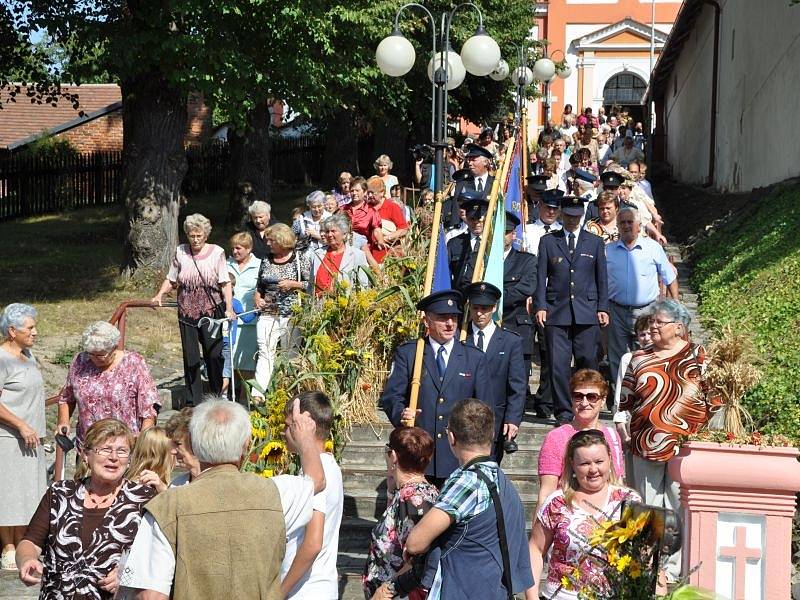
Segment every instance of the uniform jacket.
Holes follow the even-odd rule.
[[[435,443],[435,453],[425,473],[437,477],[447,477],[459,465],[450,448],[445,431],[452,408],[459,400],[474,397],[493,407],[491,384],[484,354],[475,347],[456,341],[453,346],[444,377],[440,381],[433,351],[427,337],[425,340],[423,365],[417,406],[422,412],[417,416],[415,424],[431,434]],[[402,412],[408,404],[417,341],[409,341],[399,346],[395,352],[393,365],[380,399],[380,404],[394,426],[399,426]]]
[[[574,253],[574,258],[570,258],[565,230],[559,230],[541,238],[538,259],[537,286],[535,297],[536,310],[547,310],[547,325],[597,325],[597,312],[609,312],[605,246],[602,238],[584,230],[580,232]]]
[[[499,438],[504,423],[510,423],[519,426],[522,420],[527,393],[528,377],[522,349],[522,338],[517,334],[501,327],[497,327],[484,350],[493,394],[495,423],[495,439]],[[474,330],[471,324],[468,330],[467,345],[474,346]]]
[[[451,285],[452,289],[462,290],[471,283],[474,269],[474,257],[471,242],[471,233],[468,231],[449,240],[447,244],[451,277]]]
[[[456,227],[460,220],[459,203],[458,198],[461,192],[465,190],[475,191],[474,177],[469,180],[456,184],[454,195],[444,201],[443,206],[442,221],[446,229]],[[494,176],[490,175],[486,179],[486,184],[483,191],[483,197],[488,198],[492,188],[494,180]]]
[[[503,305],[503,326],[507,329],[515,332],[522,337],[522,346],[524,354],[533,354],[533,340],[534,322],[526,307],[527,297],[533,297],[536,289],[537,275],[537,261],[535,256],[526,252],[521,252],[512,248],[504,260]]]

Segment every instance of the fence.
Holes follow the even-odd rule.
[[[53,157],[12,156],[0,162],[0,220],[61,211],[71,208],[116,203],[121,196],[122,181],[121,168],[122,163],[121,152],[97,152],[89,154],[65,155]]]
[[[50,213],[78,207],[111,204],[120,201],[122,193],[122,152],[94,152],[96,153],[47,157],[34,157],[15,155],[0,161],[0,220]],[[272,181],[297,184],[321,180],[325,142],[324,135],[270,139],[270,171]],[[232,187],[230,150],[227,143],[217,141],[201,147],[189,148],[186,153],[188,166],[183,188],[185,193],[225,191]]]

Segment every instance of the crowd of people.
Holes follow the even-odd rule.
[[[677,275],[664,250],[663,222],[644,172],[642,128],[622,115],[594,115],[589,107],[577,118],[567,109],[559,126],[549,121],[532,149],[522,214],[506,213],[503,288],[476,277],[477,256],[499,158],[512,136],[509,128],[485,129],[476,142],[448,148],[446,179],[453,184],[442,208],[452,288],[431,293],[416,304],[426,331],[416,407],[410,405],[417,342],[400,344],[379,402],[394,427],[385,448],[388,503],[371,534],[363,576],[364,598],[505,599],[523,593],[528,600],[576,598],[561,582],[590,548],[584,534],[591,524],[618,517],[625,500],[679,509],[677,487],[666,469],[680,438],[701,426],[720,405],[704,384],[705,351],[689,338],[689,313],[678,301]],[[159,397],[144,357],[121,347],[119,330],[104,321],[88,325],[58,397],[57,435],[68,438],[74,421],[79,460],[75,480],[46,483],[44,387],[33,349],[37,336],[35,307],[19,303],[6,306],[0,317],[0,529],[3,569],[17,569],[24,584],[41,584],[41,598],[338,598],[336,562],[344,502],[341,470],[326,448],[335,408],[323,391],[303,392],[287,404],[284,433],[289,450],[299,456],[300,473],[267,478],[238,472],[251,447],[251,427],[246,407],[229,400],[234,369],[254,378],[253,399],[263,402],[279,353],[292,354],[300,344],[292,315],[301,293],[321,295],[368,286],[387,257],[403,255],[403,240],[414,221],[429,227],[433,201],[431,190],[422,191],[417,207],[408,205],[389,156],[380,155],[369,180],[343,171],[330,193],[314,190],[288,224],[277,222],[267,201],[253,201],[243,228],[229,239],[230,252],[208,241],[212,223],[202,214],[187,215],[182,226],[188,242],[177,247],[171,268],[151,301],[158,306],[175,291],[183,352],[186,406],[158,427]],[[539,492],[535,514],[526,515],[519,493],[500,465],[515,450],[526,407],[553,426],[539,450]],[[414,180],[429,181],[431,162],[423,156],[415,165]],[[665,568],[666,582],[680,577],[680,557],[673,554]],[[532,393],[528,383],[534,364],[539,364],[538,389]],[[589,584],[603,575],[587,569],[579,578]],[[232,324],[221,337],[213,329],[217,319]],[[604,406],[613,411],[613,425],[600,421]]]

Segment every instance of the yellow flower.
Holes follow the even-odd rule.
[[[339,296],[337,299],[337,303],[339,307],[343,309],[348,307],[348,300],[346,296]]]
[[[329,439],[325,441],[324,447],[324,451],[327,452],[333,452],[334,448],[334,445],[333,440]]]
[[[372,353],[368,352],[364,352],[361,357],[362,357],[363,360],[371,360],[373,357]]]
[[[344,355],[347,357],[352,357],[356,355],[357,354],[354,350],[350,349],[346,350],[345,349]]]
[[[625,569],[632,563],[632,559],[630,555],[624,555],[617,560],[616,567],[617,571],[621,573],[625,571]]]
[[[344,279],[338,281],[342,288],[346,289],[350,287],[350,283],[348,280]]]
[[[635,579],[639,579],[642,575],[642,571],[641,564],[637,561],[633,560],[631,563],[628,571],[630,576]]]
[[[273,476],[274,474],[274,470],[272,469],[263,469],[265,470],[261,471],[260,475],[265,478],[269,478]]]
[[[561,587],[565,590],[572,590],[572,583],[569,578],[565,577],[567,576],[562,576],[560,583],[561,583]]]
[[[260,458],[274,461],[282,455],[286,449],[284,443],[276,441],[273,441],[266,444],[262,450],[260,454]]]

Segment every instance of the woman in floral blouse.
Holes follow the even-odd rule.
[[[435,557],[431,554],[427,557],[416,557],[410,568],[398,574],[404,565],[403,554],[406,540],[412,528],[433,505],[439,493],[436,487],[426,481],[424,473],[433,453],[434,447],[433,440],[427,432],[417,427],[401,427],[393,430],[386,448],[388,505],[381,519],[373,530],[363,582],[366,600],[398,597],[419,600],[425,597],[436,570]]]
[[[82,351],[74,358],[69,370],[66,382],[58,397],[58,429],[69,431],[71,414],[77,409],[77,435],[76,442],[79,450],[83,448],[86,433],[95,422],[109,417],[123,422],[136,435],[142,430],[155,424],[159,402],[158,392],[145,360],[138,353],[118,348],[120,333],[117,328],[105,321],[98,321],[88,326],[82,336]]]

